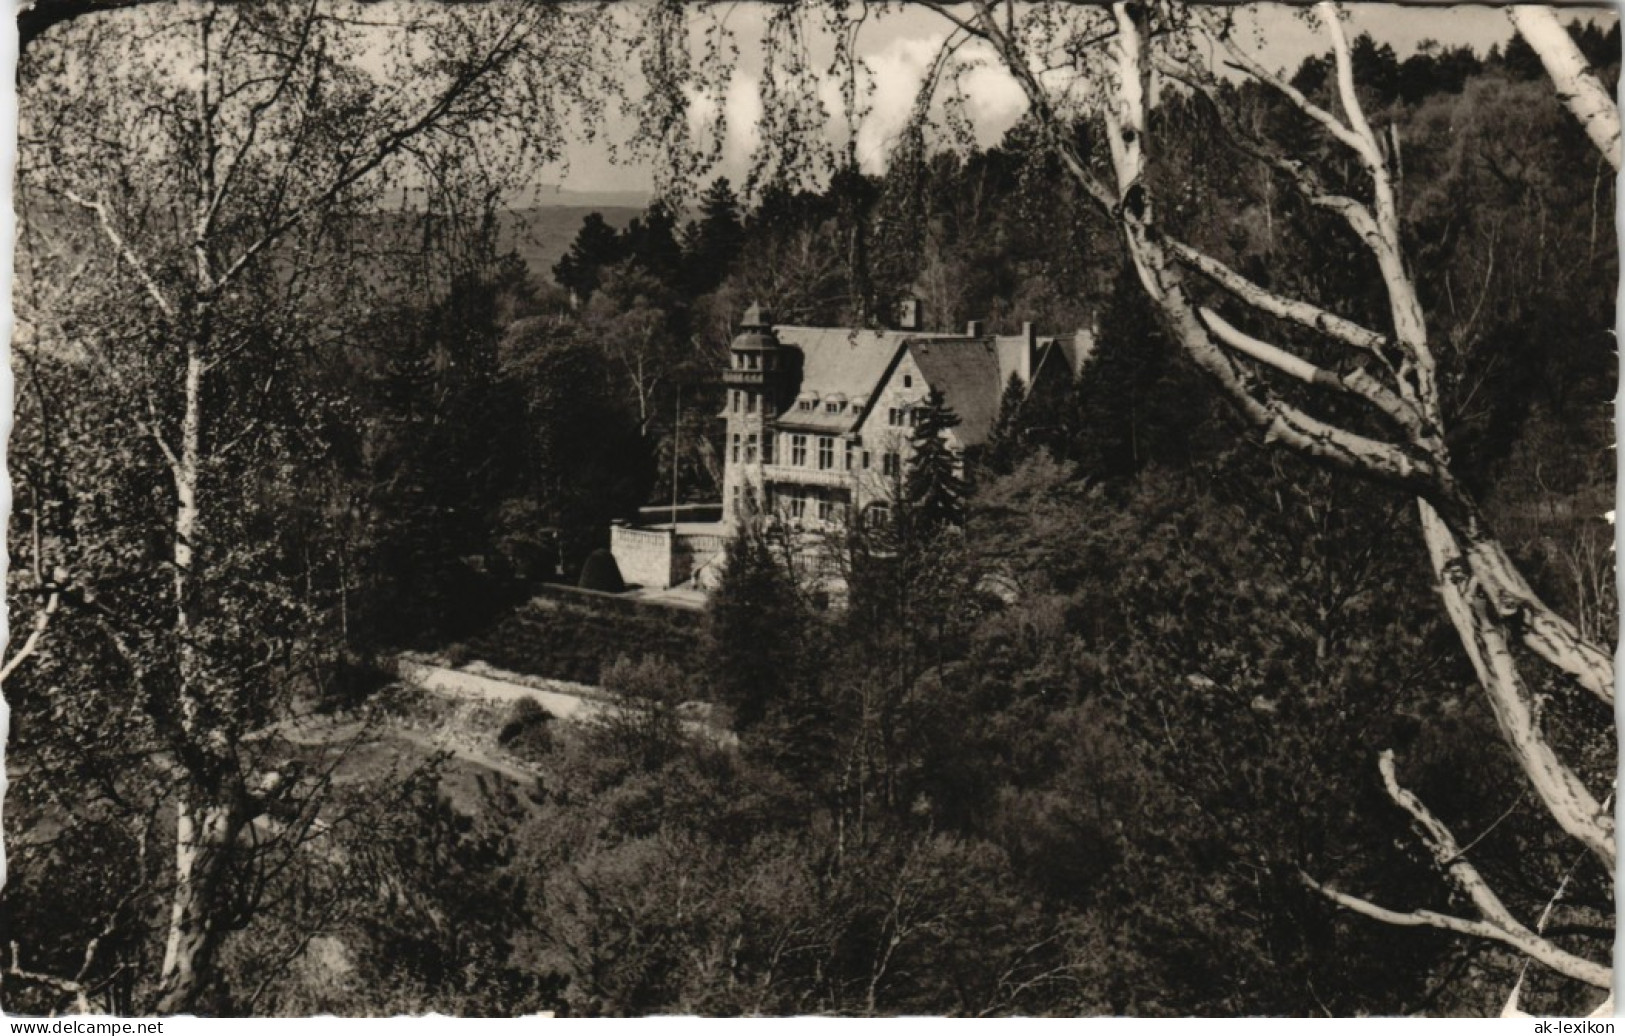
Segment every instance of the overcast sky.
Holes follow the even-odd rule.
[[[859,161],[871,172],[882,169],[887,149],[904,120],[927,64],[946,36],[947,22],[932,12],[916,9],[873,20],[863,28],[858,47],[873,75],[872,111],[858,130]],[[1413,53],[1420,42],[1433,39],[1447,46],[1469,45],[1481,54],[1511,36],[1512,28],[1501,9],[1487,6],[1413,7],[1375,3],[1349,5],[1351,35],[1367,31],[1379,42],[1391,45],[1401,60]],[[1266,66],[1291,70],[1309,54],[1328,50],[1325,39],[1295,14],[1300,9],[1262,3],[1250,13]],[[1021,115],[1026,105],[1018,85],[992,65],[969,76],[965,83],[979,137],[984,144],[996,142]],[[582,145],[571,151],[570,167],[550,179],[570,191],[641,191],[652,186],[649,168],[614,164],[602,145]],[[758,64],[747,56],[735,74],[727,99],[729,131],[723,173],[741,181],[754,140],[750,128],[761,108],[755,92]],[[743,4],[729,15],[729,24],[745,49],[758,34],[763,15],[757,5]],[[1578,9],[1569,17],[1596,18],[1610,24],[1618,17],[1609,9]],[[824,98],[831,111],[841,110],[832,85]],[[610,125],[608,136],[615,137],[617,127]]]

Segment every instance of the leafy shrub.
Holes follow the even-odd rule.
[[[610,593],[621,593],[626,590],[626,586],[613,556],[609,550],[600,548],[589,555],[583,567],[579,585],[583,589],[593,590]]]
[[[553,738],[550,724],[554,716],[534,699],[526,697],[516,701],[499,731],[497,738],[499,745],[520,758],[530,760],[547,753],[553,748]]]

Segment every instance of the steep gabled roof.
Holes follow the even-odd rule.
[[[999,352],[993,338],[918,339],[908,341],[908,349],[918,366],[927,385],[942,392],[948,405],[962,421],[956,433],[964,446],[978,445],[985,441],[997,417],[1005,384],[1002,379]]]
[[[993,340],[998,366],[998,378],[1001,388],[1007,385],[1012,374],[1020,374],[1024,383],[1031,378],[1032,359],[1029,355],[1029,344],[1027,336],[1023,335],[996,336]]]
[[[798,349],[802,358],[799,394],[816,393],[821,403],[812,413],[799,412],[794,403],[778,417],[778,424],[829,432],[844,432],[853,430],[864,409],[850,404],[839,415],[824,414],[822,401],[839,392],[850,400],[873,395],[905,342],[913,339],[939,337],[918,332],[779,326],[774,329],[781,345]]]

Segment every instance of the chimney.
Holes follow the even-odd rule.
[[[899,303],[897,320],[899,329],[903,330],[916,331],[921,330],[921,304],[918,298],[906,298]]]
[[[984,334],[984,322],[980,320],[972,320],[967,323],[966,330],[966,336],[972,338],[981,338]]]
[[[1036,360],[1036,337],[1033,323],[1024,321],[1021,326],[1020,365],[1019,369],[1023,381],[1030,386],[1032,384],[1033,370]]]

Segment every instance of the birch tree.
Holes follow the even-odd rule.
[[[1552,80],[1559,100],[1581,124],[1591,141],[1617,172],[1621,168],[1619,110],[1615,99],[1603,85],[1552,8],[1539,5],[1513,5],[1506,8],[1507,16],[1519,33],[1537,54]]]
[[[28,577],[45,590],[33,637],[12,654],[5,676],[27,679],[32,658],[49,652],[58,609],[77,606],[109,657],[100,681],[131,687],[173,793],[173,855],[152,1008],[164,1014],[209,1008],[220,946],[236,919],[243,840],[263,841],[266,818],[294,801],[307,829],[319,811],[319,786],[274,769],[251,747],[284,716],[299,668],[298,647],[321,620],[312,560],[292,558],[279,524],[301,496],[301,475],[322,463],[322,392],[297,374],[302,360],[343,343],[345,317],[389,286],[371,258],[412,253],[410,231],[392,239],[381,213],[393,207],[396,228],[501,192],[558,151],[565,109],[590,120],[610,88],[594,81],[586,64],[597,12],[556,6],[382,9],[312,0],[288,5],[159,5],[74,19],[33,36],[20,65],[19,190],[23,219],[15,350],[20,362],[56,371],[58,393],[28,410],[41,424],[39,451],[23,461],[42,476],[31,484],[66,497],[54,508],[37,506]],[[121,473],[133,476],[160,559],[88,541],[75,522]],[[82,437],[69,444],[59,433],[71,423]]]
[[[1194,10],[1177,4],[973,3],[919,3],[942,18],[947,37],[928,69],[914,117],[930,117],[933,91],[949,96],[949,126],[960,77],[977,62],[994,61],[1021,90],[1048,156],[1112,224],[1166,333],[1267,443],[1306,459],[1413,495],[1429,562],[1429,575],[1513,756],[1552,821],[1611,875],[1617,858],[1610,794],[1602,774],[1587,771],[1581,752],[1554,739],[1543,719],[1545,688],[1575,689],[1592,700],[1573,703],[1588,729],[1605,739],[1615,694],[1611,653],[1538,596],[1491,525],[1451,456],[1440,368],[1407,255],[1401,205],[1403,142],[1366,116],[1351,48],[1337,5],[1318,4],[1311,20],[1331,50],[1332,100],[1318,101],[1258,61],[1231,13]],[[1288,276],[1259,276],[1182,237],[1170,200],[1156,195],[1159,101],[1173,92],[1207,99],[1233,150],[1315,213],[1340,226],[1339,243],[1352,241],[1382,288],[1381,319],[1355,319],[1309,297],[1272,288]],[[1391,800],[1410,817],[1448,885],[1473,905],[1470,916],[1398,909],[1335,889],[1311,874],[1304,882],[1346,908],[1387,923],[1438,928],[1498,942],[1572,979],[1606,991],[1612,978],[1608,965],[1567,951],[1508,908],[1468,859],[1446,822],[1402,786],[1393,757],[1382,755],[1380,773]],[[1319,138],[1308,152],[1269,138],[1234,112],[1226,90],[1238,79],[1257,84],[1307,121]],[[767,32],[847,37],[867,16],[844,5],[785,5],[771,13]],[[1559,93],[1616,164],[1617,138],[1593,92],[1572,90],[1559,62]],[[774,116],[774,96],[764,90],[766,146],[777,148],[793,105]],[[804,63],[785,61],[780,81],[808,74]],[[1540,14],[1519,20],[1542,36]]]
[[[1166,328],[1267,441],[1316,461],[1414,493],[1436,587],[1511,750],[1554,822],[1612,872],[1616,859],[1610,806],[1543,729],[1529,662],[1550,667],[1610,708],[1615,674],[1609,654],[1536,596],[1453,469],[1427,321],[1406,262],[1398,199],[1401,144],[1375,130],[1362,109],[1340,11],[1332,4],[1316,8],[1321,29],[1333,46],[1338,111],[1322,106],[1261,65],[1238,40],[1229,21],[1173,9],[1119,4],[1091,21],[1105,40],[1096,96],[1110,154],[1108,165],[1079,150],[1065,127],[1065,99],[1039,75],[1046,56],[1030,26],[1024,34],[991,4],[978,4],[969,18],[944,11],[962,31],[990,43],[1019,83],[1071,175],[1117,222],[1129,255]],[[1152,196],[1148,168],[1157,155],[1152,130],[1153,96],[1171,81],[1210,97],[1222,119],[1227,111],[1216,80],[1226,67],[1263,83],[1317,125],[1358,166],[1360,177],[1347,194],[1337,190],[1308,162],[1248,133],[1233,119],[1227,125],[1237,147],[1281,177],[1312,206],[1341,219],[1379,272],[1388,299],[1386,324],[1368,329],[1307,299],[1282,295],[1173,235],[1159,220],[1160,200]],[[1513,916],[1463,856],[1447,826],[1398,783],[1391,756],[1383,756],[1382,774],[1390,797],[1415,819],[1420,836],[1452,883],[1474,903],[1478,917],[1399,911],[1324,886],[1311,875],[1304,879],[1343,906],[1391,923],[1433,926],[1502,942],[1574,979],[1607,990],[1610,968],[1566,952]],[[1340,348],[1346,357],[1325,365],[1238,326],[1242,322],[1278,327],[1295,325]],[[1332,398],[1357,403],[1375,419],[1373,425],[1324,415]],[[1313,390],[1290,397],[1276,385],[1295,382]],[[1220,55],[1218,69],[1203,59],[1198,40]]]

